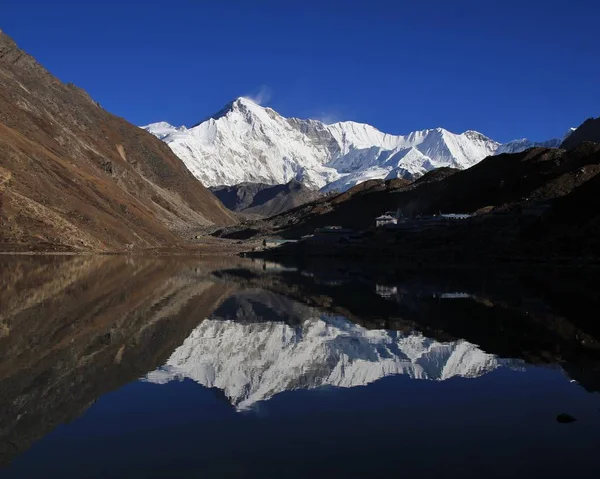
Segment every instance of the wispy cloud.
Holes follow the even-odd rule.
[[[243,97],[248,99],[260,105],[264,105],[269,102],[272,97],[272,90],[266,85],[262,85],[258,91],[258,92],[243,95]]]
[[[338,122],[344,120],[338,112],[331,111],[323,112],[322,111],[310,117],[316,120],[320,121],[325,124],[330,124]]]

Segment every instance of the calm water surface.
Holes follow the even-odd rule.
[[[596,317],[599,301],[592,273],[436,272],[389,270],[371,271],[346,265],[290,266],[230,259],[69,257],[39,258],[2,257],[0,263],[0,478],[209,477],[230,478],[347,477],[593,477],[600,472],[600,327]],[[575,422],[558,422],[559,415],[569,415]]]

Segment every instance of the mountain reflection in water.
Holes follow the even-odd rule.
[[[415,460],[404,460],[405,473],[483,474],[493,464],[498,474],[543,472],[547,475],[594,469],[592,446],[600,430],[599,389],[600,327],[584,312],[598,310],[594,277],[562,273],[560,282],[545,274],[487,272],[357,271],[346,265],[286,266],[231,258],[51,257],[4,257],[0,258],[0,460],[0,477],[160,477],[193,472],[216,477],[351,477],[394,471],[393,463],[373,459],[402,450]],[[560,426],[554,418],[561,413],[574,414],[577,422]],[[301,463],[293,459],[293,448],[312,451]],[[440,463],[416,461],[424,449]],[[486,443],[504,453],[502,460],[484,447]],[[451,445],[467,443],[479,456]],[[246,438],[242,443],[226,441],[226,437]],[[424,433],[435,428],[437,441]],[[561,470],[563,460],[578,461]],[[223,408],[223,398],[236,409]],[[292,448],[282,450],[284,438]],[[276,460],[265,452],[277,451]]]
[[[234,295],[208,319],[202,322],[173,354],[165,366],[149,374],[146,379],[150,382],[163,384],[175,379],[189,378],[207,387],[221,389],[234,405],[241,409],[285,391],[323,386],[352,387],[366,385],[386,376],[402,374],[415,379],[445,380],[456,376],[475,378],[502,366],[515,368],[523,366],[523,361],[498,358],[463,340],[442,343],[424,336],[419,332],[405,333],[380,329],[369,330],[342,317],[322,314],[312,308],[304,307],[284,297],[263,291]],[[262,314],[271,304],[276,304],[280,309],[278,321],[273,318],[279,314],[274,310],[267,320]],[[228,309],[236,312],[236,319],[223,319],[219,311]]]

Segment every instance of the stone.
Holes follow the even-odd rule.
[[[562,413],[558,415],[556,419],[559,423],[563,424],[572,423],[578,420],[574,417],[570,415],[565,413]]]

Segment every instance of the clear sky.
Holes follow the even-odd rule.
[[[538,141],[556,136],[590,116],[600,116],[600,0],[361,0],[189,0],[169,1],[107,0],[1,0],[0,27],[63,81],[70,81],[87,90],[105,108],[139,125],[164,120],[176,125],[193,124],[238,96],[261,95],[265,103],[286,116],[367,122],[386,132],[399,134],[440,125],[456,133],[472,128],[502,142],[524,136]]]

